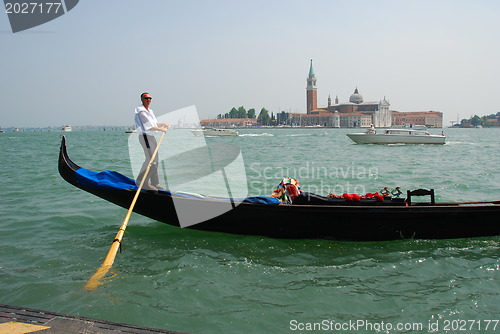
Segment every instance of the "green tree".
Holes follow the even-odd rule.
[[[472,117],[470,121],[473,126],[477,126],[482,124],[482,121],[480,117],[476,115],[473,117]]]
[[[235,118],[245,118],[247,117],[247,113],[246,109],[242,106],[240,108],[239,106],[237,113],[237,117]]]
[[[256,118],[256,112],[254,108],[252,108],[248,110],[247,113],[247,117],[250,118]]]
[[[238,110],[234,107],[233,107],[228,114],[228,117],[226,118],[237,118]]]
[[[271,120],[268,109],[262,108],[257,119],[259,124],[262,125],[269,125]]]

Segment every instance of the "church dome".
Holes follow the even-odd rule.
[[[353,94],[350,96],[349,101],[349,102],[353,103],[358,104],[363,102],[363,98],[361,94],[359,94],[357,87],[356,88]]]

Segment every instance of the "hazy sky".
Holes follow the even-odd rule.
[[[0,127],[37,127],[70,125],[133,125],[133,109],[140,103],[139,94],[146,90],[154,97],[152,107],[158,115],[194,104],[202,118],[210,118],[240,106],[260,110],[306,112],[306,79],[312,58],[317,77],[319,106],[326,106],[329,93],[345,103],[357,86],[366,101],[378,101],[386,97],[395,111],[443,111],[445,126],[451,120],[500,112],[496,97],[500,89],[500,0],[443,1],[307,0],[293,1],[254,0],[248,1],[226,0],[173,1],[167,0],[81,0],[73,10],[55,20],[29,30],[13,34],[4,10],[0,14]]]

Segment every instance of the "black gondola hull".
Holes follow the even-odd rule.
[[[492,236],[500,235],[500,225],[497,220],[500,215],[500,201],[469,203],[438,203],[434,205],[276,205],[242,202],[234,208],[218,216],[186,228],[192,229],[244,235],[256,235],[276,238],[319,239],[366,241],[406,239],[441,239]],[[216,209],[221,206],[221,212],[225,211],[222,206],[226,204],[208,199],[198,199],[188,198],[165,192],[142,191],[134,208],[134,212],[173,226],[180,226],[175,207],[179,205],[201,212],[209,206]],[[135,190],[123,189],[110,189],[86,186],[79,183],[74,173],[81,167],[70,160],[63,136],[59,158],[59,173],[66,181],[75,186],[115,204],[128,209],[135,194]]]

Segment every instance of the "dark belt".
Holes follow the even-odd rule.
[[[150,147],[149,142],[147,136],[148,138],[147,134],[144,133],[143,135],[145,142],[147,148],[149,149]]]

